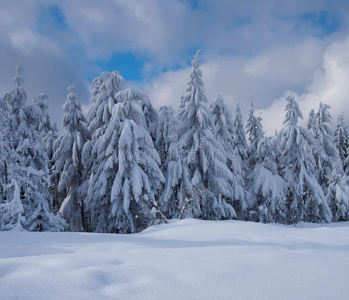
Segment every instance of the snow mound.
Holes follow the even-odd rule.
[[[0,299],[345,299],[349,292],[347,281],[349,273],[349,222],[339,223],[323,226],[304,223],[294,226],[286,226],[235,221],[203,221],[187,219],[152,227],[139,234],[123,235],[84,233],[74,233],[0,232]]]

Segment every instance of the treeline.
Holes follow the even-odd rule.
[[[73,86],[69,86],[67,100],[63,106],[63,133],[59,135],[47,112],[46,94],[39,94],[28,106],[20,66],[14,79],[14,88],[0,100],[0,153],[2,158],[0,172],[0,230],[23,229],[34,231],[55,230],[126,233],[138,232],[152,225],[173,218],[193,217],[208,220],[234,219],[289,224],[300,222],[332,222],[348,220],[349,216],[349,130],[342,114],[333,132],[331,128],[331,118],[328,105],[320,103],[318,110],[310,112],[306,128],[299,126],[298,121],[302,114],[293,95],[287,97],[286,114],[283,128],[271,138],[264,135],[261,116],[256,116],[252,104],[248,116],[247,123],[243,124],[239,104],[232,115],[220,95],[208,108],[197,53],[192,63],[193,68],[185,94],[181,98],[177,114],[171,107],[163,106],[157,114],[145,92],[131,88],[123,89],[124,80],[117,71],[105,72],[94,80],[90,109],[86,118],[82,112]]]

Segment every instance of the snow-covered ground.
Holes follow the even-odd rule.
[[[216,299],[348,299],[349,291],[349,222],[323,226],[319,225],[302,224],[297,226],[284,226],[234,221],[223,221],[215,222],[187,219],[153,227],[139,234],[126,235],[78,233],[54,233],[0,232],[0,299]]]

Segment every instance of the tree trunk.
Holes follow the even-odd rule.
[[[8,173],[7,164],[5,160],[4,161],[4,168],[5,182],[6,186],[8,183]]]

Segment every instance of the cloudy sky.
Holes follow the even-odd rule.
[[[280,128],[284,117],[285,96],[292,92],[296,95],[305,118],[311,108],[317,108],[320,101],[330,104],[335,122],[339,113],[344,112],[349,116],[349,47],[349,0],[306,0],[296,1],[272,0],[268,1],[206,0],[34,0],[0,0],[0,94],[11,91],[18,57],[22,55],[23,74],[29,101],[37,94],[43,92],[48,93],[51,116],[56,122],[61,123],[61,106],[65,102],[67,82],[76,84],[80,101],[87,110],[92,79],[104,71],[118,70],[130,86],[136,86],[148,93],[155,107],[167,104],[177,108],[181,94],[185,90],[191,69],[190,62],[198,49],[202,49],[200,60],[208,99],[211,103],[219,93],[229,106],[232,110],[240,102],[245,118],[252,100],[255,104],[255,108],[262,112],[263,124],[267,134],[273,134],[276,128]]]

